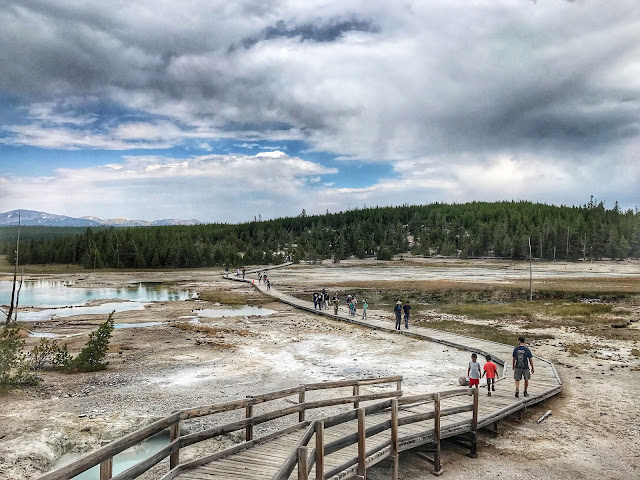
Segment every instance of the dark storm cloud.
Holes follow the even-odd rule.
[[[520,2],[515,0],[418,2],[406,6],[382,1],[344,0],[339,2],[249,1],[138,2],[0,1],[0,93],[26,103],[55,99],[59,102],[72,95],[94,99],[96,105],[115,104],[131,111],[172,122],[188,130],[241,138],[305,139],[311,147],[358,159],[389,162],[448,162],[452,169],[472,163],[490,163],[498,155],[544,154],[550,163],[572,168],[590,162],[597,167],[610,158],[627,158],[640,133],[640,1]],[[170,141],[179,141],[181,128],[173,128]],[[43,138],[23,129],[21,139]],[[44,127],[35,116],[33,129]],[[76,109],[83,118],[92,112]],[[128,129],[142,134],[150,129]]]
[[[299,38],[301,42],[309,40],[317,42],[333,42],[340,38],[344,33],[353,31],[373,33],[379,33],[381,28],[368,21],[358,20],[353,19],[344,21],[334,21],[326,25],[307,24],[301,25],[288,26],[286,22],[282,20],[278,21],[275,26],[270,26],[266,28],[257,36],[244,38],[241,43],[246,48],[250,48],[260,41],[265,40],[270,40],[283,37],[286,38]],[[229,48],[232,52],[237,47],[233,46]]]

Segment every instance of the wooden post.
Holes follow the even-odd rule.
[[[101,463],[100,466],[100,480],[108,480],[112,478],[112,474],[113,458],[111,457]]]
[[[304,422],[305,420],[305,409],[304,405],[306,400],[305,399],[305,388],[303,384],[300,389],[298,403],[302,405],[301,409],[299,412],[299,422]]]
[[[245,441],[251,441],[253,438],[253,425],[247,425],[245,429]],[[246,406],[246,418],[249,419],[253,417],[253,403],[250,403],[250,404]],[[247,398],[252,398],[251,396],[247,396]]]
[[[170,441],[172,442],[177,439],[180,435],[180,422],[179,420],[170,426]],[[170,470],[172,470],[179,465],[180,460],[179,459],[180,451],[179,449],[170,454]]]
[[[359,385],[357,384],[353,386],[353,396],[358,396],[359,394]],[[359,401],[355,401],[354,404],[354,409],[358,409],[359,407]]]
[[[530,269],[530,301],[532,301],[532,254],[531,239],[529,236],[529,245]]]
[[[315,424],[316,450],[315,469],[316,467],[316,480],[324,480],[324,422],[321,420],[317,420]]]
[[[364,480],[366,480],[366,436],[365,413],[365,408],[359,408],[357,412],[358,414],[358,463],[357,474]]]
[[[308,456],[307,447],[298,447],[298,480],[308,480]]]
[[[391,478],[393,480],[398,480],[399,455],[398,452],[398,401],[395,397],[391,402],[391,455],[393,463],[392,467]]]
[[[397,391],[401,391],[402,389],[402,380],[398,380],[397,383]]]
[[[472,426],[471,449],[470,456],[474,459],[477,455],[477,437],[478,417],[479,391],[478,387],[473,389],[473,409]]]
[[[441,422],[440,409],[441,405],[440,398],[440,394],[436,393],[434,396],[434,441],[435,445],[434,462],[434,474],[438,476],[442,474],[443,470],[441,464]]]

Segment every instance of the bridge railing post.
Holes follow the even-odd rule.
[[[357,411],[358,417],[357,416],[358,426],[358,460],[357,475],[364,480],[366,477],[366,436],[365,413],[365,409],[360,407]]]
[[[401,379],[397,381],[396,388],[397,391],[401,391],[402,389],[402,379]]]
[[[471,449],[470,456],[474,459],[477,455],[477,440],[478,418],[479,394],[478,388],[473,388],[473,413],[471,425]]]
[[[170,442],[176,441],[180,435],[180,420],[177,421],[170,426]],[[180,461],[180,449],[178,449],[172,453],[171,452],[170,459],[170,470],[172,470],[179,465]]]
[[[393,463],[392,467],[391,478],[393,480],[398,480],[399,455],[398,452],[398,402],[397,398],[391,399],[391,455]]]
[[[434,441],[435,445],[434,462],[434,473],[439,476],[442,472],[441,459],[441,416],[440,412],[441,408],[441,403],[440,394],[436,393],[434,396]]]
[[[253,425],[249,424],[245,426],[245,441],[249,441],[253,440]],[[253,417],[253,413],[254,407],[253,403],[249,403],[245,408],[246,412],[245,411],[246,415],[245,414],[246,419],[250,419]],[[247,395],[247,399],[251,399],[252,397]]]
[[[298,448],[297,452],[298,468],[298,477],[297,475],[298,480],[308,480],[308,452],[307,447],[302,446]]]
[[[324,480],[324,423],[321,419],[315,422],[315,437],[316,441],[315,458],[316,480]]]
[[[111,457],[106,460],[100,463],[100,480],[108,480],[112,478],[113,457]]]
[[[353,384],[353,395],[354,397],[359,396],[359,384],[355,384],[354,386]],[[354,409],[358,409],[359,407],[359,401],[355,400],[357,401],[354,401]]]
[[[305,420],[305,407],[304,405],[306,400],[305,399],[306,392],[305,387],[304,385],[301,385],[301,390],[299,391],[299,395],[298,402],[301,406],[301,408],[299,412],[299,422],[304,422]]]

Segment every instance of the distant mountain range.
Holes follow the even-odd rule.
[[[20,221],[22,226],[49,226],[72,227],[82,227],[115,226],[120,227],[153,226],[188,225],[200,224],[203,222],[193,219],[189,220],[167,219],[156,220],[154,221],[132,220],[124,218],[102,219],[97,217],[89,216],[77,218],[61,215],[57,215],[38,211],[24,210],[14,210],[0,214],[0,226],[18,226],[18,215],[20,212]]]

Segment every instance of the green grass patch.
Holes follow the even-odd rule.
[[[540,316],[551,317],[592,317],[611,313],[613,309],[612,304],[569,303],[533,301],[517,301],[506,303],[493,304],[481,303],[472,303],[439,305],[437,309],[442,312],[457,315],[464,315],[472,318],[483,319],[520,318],[532,320]]]
[[[476,325],[453,320],[419,320],[417,324],[428,328],[432,328],[459,334],[475,338],[492,341],[509,345],[516,345],[519,334],[496,327],[485,325]],[[537,334],[527,333],[526,337],[527,342],[555,338],[550,334]]]

